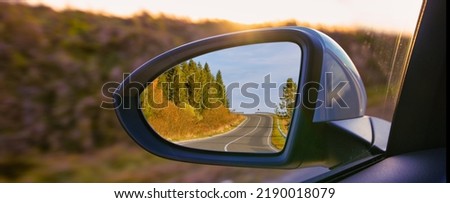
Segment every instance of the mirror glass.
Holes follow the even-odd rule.
[[[142,113],[152,128],[163,138],[176,144],[192,148],[216,151],[235,152],[268,153],[275,153],[282,150],[286,141],[297,94],[297,86],[301,61],[301,50],[297,44],[290,42],[271,42],[234,47],[215,51],[195,57],[181,63],[170,69],[151,82],[140,95]]]

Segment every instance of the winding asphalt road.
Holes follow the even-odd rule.
[[[271,145],[271,138],[273,122],[272,116],[263,114],[246,114],[246,120],[241,123],[238,127],[226,133],[207,138],[178,142],[177,144],[192,148],[202,149],[216,151],[241,152],[273,153],[280,151]]]

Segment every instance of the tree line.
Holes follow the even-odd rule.
[[[173,103],[180,108],[185,108],[186,103],[201,113],[204,109],[217,108],[220,106],[229,107],[226,90],[223,80],[221,71],[219,69],[214,76],[211,71],[210,65],[206,62],[202,64],[191,59],[192,60],[187,61],[175,66],[158,77],[158,87],[162,89],[164,99]]]
[[[275,110],[275,113],[279,116],[284,117],[291,118],[295,107],[296,98],[297,94],[297,90],[298,86],[297,85],[292,78],[287,78],[286,83],[283,87],[282,93],[282,97],[280,97],[280,102]]]

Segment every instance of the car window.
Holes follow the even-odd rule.
[[[33,182],[241,182],[298,182],[328,171],[326,168],[311,168],[288,170],[254,169],[191,164],[165,160],[149,154],[133,144],[124,132],[112,110],[111,89],[115,88],[124,77],[123,73],[129,73],[149,59],[174,47],[209,36],[236,31],[260,28],[286,26],[302,26],[314,28],[328,35],[340,45],[350,57],[361,76],[367,92],[367,114],[391,122],[414,41],[414,34],[423,2],[419,0],[327,0],[320,1],[298,0],[258,1],[156,0],[149,3],[137,0],[122,1],[54,0],[1,1],[0,24],[0,86],[0,108],[4,116],[0,119],[0,181]]]

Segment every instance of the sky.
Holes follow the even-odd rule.
[[[297,44],[290,42],[276,42],[274,43],[266,43],[242,46],[220,50],[196,57],[193,60],[202,64],[208,63],[210,67],[211,71],[214,75],[220,70],[222,74],[223,81],[227,89],[228,98],[231,105],[230,108],[238,112],[250,113],[261,112],[269,112],[274,113],[276,105],[280,103],[280,87],[291,77],[296,83],[299,77],[301,57],[301,49]],[[263,88],[262,85],[266,81],[269,86],[268,82],[272,83],[271,88]],[[236,88],[231,89],[234,85]]]
[[[294,19],[300,22],[304,22],[315,24],[352,27],[359,26],[389,30],[403,31],[414,30],[422,2],[418,0],[302,0],[278,0],[274,1],[264,0],[225,0],[221,1],[205,0],[24,0],[31,4],[36,4],[40,3],[51,6],[56,9],[73,8],[127,17],[141,11],[146,11],[155,14],[163,13],[169,15],[180,17],[186,17],[194,21],[204,19],[223,19],[240,23],[249,24],[280,21]]]

